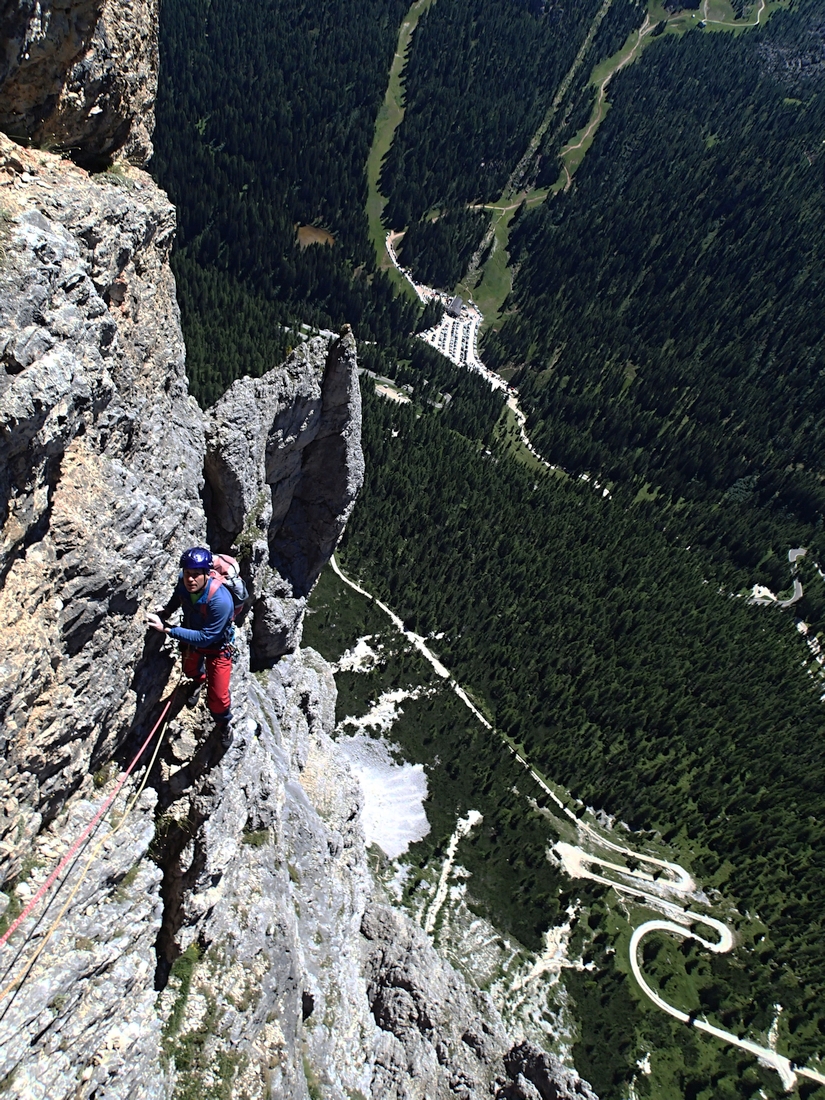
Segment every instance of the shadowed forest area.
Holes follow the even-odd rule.
[[[551,103],[555,92],[571,65],[604,0],[584,0],[576,4],[535,0],[512,0],[504,5],[493,0],[478,0],[474,3],[436,3],[422,15],[405,75],[407,109],[381,175],[381,190],[390,200],[385,216],[390,227],[400,229],[423,217],[430,210],[496,200]],[[636,22],[640,22],[643,9],[634,3],[615,4],[599,27],[591,56],[607,57],[617,49]]]
[[[297,0],[267,0],[251,5],[235,0],[204,4],[191,0],[168,0],[161,15],[161,68],[154,156],[150,167],[177,207],[179,230],[172,264],[177,277],[191,386],[203,405],[211,404],[238,376],[260,374],[279,363],[298,339],[292,330],[301,323],[331,328],[349,322],[359,337],[391,346],[412,331],[418,311],[412,302],[394,296],[389,279],[377,270],[367,236],[365,162],[406,0],[373,0],[305,5]],[[300,248],[296,228],[305,224],[329,229],[336,243]]]
[[[473,4],[436,3],[422,15],[405,72],[406,112],[384,164],[379,185],[389,200],[384,216],[389,227],[406,230],[399,257],[424,281],[449,290],[458,282],[484,232],[487,220],[471,207],[496,200],[548,110],[595,19],[598,23],[594,38],[551,129],[549,142],[574,131],[590,109],[586,78],[592,64],[616,51],[632,28],[642,20],[643,7],[633,0],[607,5],[601,0],[576,3],[479,0]],[[543,162],[539,157],[533,175]]]

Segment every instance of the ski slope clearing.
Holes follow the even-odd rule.
[[[645,44],[645,39],[655,30],[655,24],[651,20],[647,13],[643,23],[636,33],[636,40],[628,51],[617,55],[598,85],[596,102],[590,121],[574,142],[565,146],[559,154],[561,160],[564,177],[564,191],[568,190],[572,184],[572,173],[580,162],[595,133],[607,112],[607,87],[615,74],[634,61]]]
[[[710,17],[709,10],[710,0],[703,0],[702,11],[702,17],[705,23],[737,29],[759,26],[763,15],[767,9],[767,4],[766,0],[760,0],[754,21],[745,23],[743,22],[724,21]]]

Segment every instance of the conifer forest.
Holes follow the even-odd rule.
[[[164,0],[154,173],[179,210],[175,268],[193,394],[207,407],[238,377],[270,370],[309,332],[352,324],[360,348],[366,481],[338,553],[342,568],[430,643],[497,732],[475,728],[455,702],[411,704],[398,739],[403,753],[428,771],[430,835],[412,849],[407,899],[445,850],[459,814],[479,809],[487,823],[462,849],[469,908],[529,953],[540,953],[546,932],[575,914],[556,996],[574,1023],[561,1052],[604,1100],[781,1097],[786,1092],[775,1070],[655,1008],[623,962],[632,928],[651,915],[599,882],[571,878],[546,852],[557,839],[545,791],[523,780],[508,744],[584,812],[607,814],[622,834],[684,866],[734,931],[733,951],[716,955],[660,931],[645,938],[640,960],[651,986],[678,1007],[825,1075],[825,668],[818,659],[825,629],[825,12],[820,0],[702,0],[702,4],[632,0],[352,0]],[[371,233],[368,211],[377,198],[400,261],[425,286],[489,295],[478,355],[514,392],[446,359],[416,335],[440,321],[442,306],[422,304]],[[379,625],[327,575],[320,581],[304,640],[331,660]],[[403,109],[392,118],[384,98],[404,21],[416,20],[399,77]],[[339,718],[366,704],[357,674],[340,675]],[[789,1094],[823,1100],[825,1085],[801,1074]],[[369,150],[382,135],[389,144],[376,179],[367,178]],[[400,685],[427,675],[399,656],[391,670]],[[398,402],[376,393],[375,375],[397,387]],[[526,447],[508,397],[525,413]]]

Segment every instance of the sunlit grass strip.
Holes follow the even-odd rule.
[[[480,270],[468,275],[467,279],[456,287],[456,292],[464,298],[473,300],[483,315],[482,331],[499,323],[501,310],[512,288],[512,270],[509,265],[508,241],[511,223],[522,200],[528,209],[541,204],[549,193],[547,189],[537,189],[526,194],[508,199],[501,198],[495,203],[485,204],[484,208],[492,212],[491,230],[492,237],[490,254]]]
[[[386,94],[376,121],[373,140],[366,166],[368,190],[367,211],[370,238],[380,269],[387,271],[395,285],[411,296],[413,292],[408,282],[400,274],[390,260],[385,247],[386,231],[382,219],[387,200],[379,191],[379,178],[382,164],[392,144],[396,131],[404,116],[404,97],[402,77],[408,56],[411,39],[422,14],[435,0],[414,0],[401,25],[396,49],[390,69]]]

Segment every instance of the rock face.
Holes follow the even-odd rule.
[[[0,1009],[0,1071],[10,1096],[30,1098],[69,1097],[77,1087],[78,1095],[90,1096],[100,1084],[112,1082],[115,1096],[168,1097],[170,1081],[161,1070],[161,1021],[155,1008],[153,947],[163,907],[158,887],[162,873],[150,859],[142,859],[154,835],[155,792],[146,790],[122,828],[99,847],[96,842],[80,857],[85,874],[74,874],[37,930],[34,918],[24,924],[13,950],[0,953],[3,981]],[[73,801],[29,850],[35,870],[13,895],[11,913],[26,901],[67,847],[84,828],[107,793],[105,788]],[[79,888],[49,941],[44,935],[75,886]],[[115,802],[115,811],[122,814],[127,804],[122,797]]]
[[[0,201],[5,215],[0,270],[0,492],[3,661],[0,670],[4,753],[2,877],[12,888],[0,898],[9,920],[25,905],[93,814],[158,714],[157,699],[169,696],[174,656],[144,627],[142,612],[168,596],[182,547],[207,540],[202,498],[207,442],[228,428],[230,403],[212,422],[187,394],[174,285],[167,262],[175,220],[167,200],[140,170],[96,177],[49,154],[23,150],[0,138]],[[335,691],[329,669],[313,655],[287,657],[260,683],[249,677],[246,635],[232,690],[240,722],[228,754],[201,714],[190,715],[174,693],[158,758],[137,770],[149,784],[115,835],[95,833],[54,885],[58,892],[44,919],[37,907],[0,952],[0,1075],[13,1095],[28,1096],[171,1096],[178,1062],[196,1080],[213,1058],[252,1095],[308,1095],[307,1074],[329,1081],[335,1096],[370,1085],[374,1025],[364,991],[358,931],[367,890],[366,856],[358,818],[358,792],[345,766],[318,748],[333,724]],[[349,337],[314,342],[255,390],[275,423],[259,423],[264,440],[285,439],[282,465],[274,443],[240,519],[242,529],[254,528],[258,493],[275,489],[261,537],[236,547],[251,569],[253,546],[262,553],[255,576],[294,592],[270,562],[281,543],[301,600],[341,531],[361,476],[355,343]],[[300,783],[304,771],[323,794],[324,821]],[[179,976],[187,948],[202,954],[186,982]],[[302,436],[306,414],[296,394],[305,395],[316,415]],[[130,782],[111,811],[124,815]],[[278,429],[296,416],[297,439]]]
[[[0,129],[16,140],[68,153],[86,167],[105,165],[115,154],[139,166],[151,157],[158,62],[157,33],[157,0],[19,0],[6,4],[0,18]]]
[[[176,823],[184,847],[170,846],[164,869],[165,910],[159,946],[173,933],[179,949],[200,948],[187,999],[172,1016],[182,988],[174,972],[161,1002],[167,1050],[179,1068],[179,1086],[208,1094],[216,1063],[222,1060],[234,1095],[302,1097],[314,1081],[325,1095],[344,1097],[357,1091],[369,1096],[374,1026],[363,989],[358,928],[370,884],[359,817],[360,792],[346,768],[338,760],[327,734],[334,722],[334,686],[329,667],[310,651],[286,656],[263,680],[236,681],[236,707],[248,716],[237,725],[234,743],[225,753],[206,739],[189,763],[175,771],[173,751],[165,752],[158,787],[163,814]],[[196,1042],[199,1056],[191,1061],[184,1054]],[[208,1032],[203,1034],[204,1017],[209,1016]]]
[[[259,379],[238,379],[210,411],[205,468],[211,547],[227,551],[236,543],[249,553],[248,581],[255,598],[253,649],[257,662],[268,662],[294,649],[300,639],[300,625],[308,596],[339,539],[363,481],[364,467],[360,443],[361,409],[354,338],[348,329],[336,343],[319,337],[299,347],[279,370]]]
[[[206,471],[226,499],[241,501],[238,528],[222,535],[220,549],[230,549],[243,528],[254,535],[240,545],[253,580],[255,657],[260,664],[295,648],[306,595],[342,530],[363,473],[354,342],[317,340],[265,380],[239,382],[209,422],[187,394],[174,284],[167,262],[174,226],[173,208],[142,172],[96,177],[51,155],[22,151],[0,136],[0,197],[10,220],[0,276],[0,508],[1,613],[0,730],[8,745],[0,792],[5,810],[0,841],[30,836],[56,813],[68,795],[116,752],[162,690],[169,665],[141,628],[138,609],[161,605],[173,586],[180,550],[208,538],[201,496],[208,429],[211,449]],[[7,877],[19,870],[11,847],[0,849],[0,873]],[[260,432],[260,462],[244,467],[240,460]],[[228,440],[225,462],[214,448],[220,438]],[[275,561],[285,561],[290,575],[280,576]],[[216,509],[217,523],[226,521],[227,508]]]
[[[203,539],[205,527],[200,495],[204,449],[202,415],[188,394],[174,283],[167,261],[174,230],[174,210],[148,177],[135,169],[116,179],[91,179],[84,171],[51,155],[25,151],[0,136],[0,201],[6,217],[0,275],[0,552],[0,712],[5,764],[0,782],[0,874],[5,878],[19,870],[19,844],[55,815],[70,794],[115,753],[161,689],[163,665],[136,617],[140,606],[160,599],[173,580],[178,547]]]
[[[78,892],[52,933],[36,911],[17,931],[12,951],[0,952],[1,969],[23,948],[10,970],[12,982],[28,974],[0,1016],[0,1071],[9,1095],[34,1100],[94,1095],[152,1100],[180,1095],[304,1098],[321,1095],[343,1100],[359,1095],[377,1100],[479,1100],[494,1097],[593,1098],[585,1088],[565,1087],[574,1078],[562,1068],[551,1078],[549,1059],[534,1048],[512,1048],[488,998],[467,986],[405,917],[373,901],[359,814],[361,792],[330,740],[335,694],[330,668],[307,649],[283,658],[263,679],[234,677],[235,704],[244,715],[228,750],[219,745],[201,717],[176,704],[147,787],[130,809],[123,795],[113,805],[122,827],[97,839],[79,874],[71,872],[57,904],[79,883]],[[112,789],[117,769],[111,768],[85,799],[76,799],[33,844],[34,868],[12,897],[23,905]],[[526,1092],[532,1080],[558,1091]]]
[[[570,1077],[538,1050],[511,1047],[492,1005],[439,959],[420,930],[372,899],[357,785],[331,740],[336,696],[331,670],[315,653],[297,648],[304,602],[346,523],[363,475],[355,346],[351,334],[311,341],[263,379],[239,381],[213,410],[202,413],[187,392],[182,341],[169,261],[175,213],[147,175],[132,167],[91,177],[81,166],[0,139],[0,798],[0,1083],[8,1096],[36,1100],[161,1100],[194,1095],[257,1098],[457,1098],[592,1095],[560,1090]],[[239,629],[232,687],[235,720],[229,745],[201,710],[185,708],[176,649],[145,627],[144,612],[165,602],[175,580],[180,551],[207,541],[240,557],[255,598],[251,620]],[[29,60],[59,74],[53,53],[86,58],[108,18],[149,18],[140,6],[31,5],[20,0],[27,29],[5,24],[7,69],[24,89]],[[55,75],[31,118],[69,118],[70,83]],[[91,60],[75,102],[99,103]]]
[[[557,1058],[540,1050],[530,1043],[523,1042],[510,1049],[504,1060],[506,1069],[513,1082],[500,1092],[501,1100],[587,1100],[599,1100],[588,1085],[560,1063]]]
[[[370,1006],[379,1029],[372,1095],[407,1100],[425,1100],[430,1096],[471,1097],[492,1096],[504,1082],[502,1052],[507,1050],[508,1041],[501,1024],[486,997],[468,987],[458,974],[439,957],[423,932],[385,905],[371,904],[365,912],[361,927],[365,942],[365,968]]]

